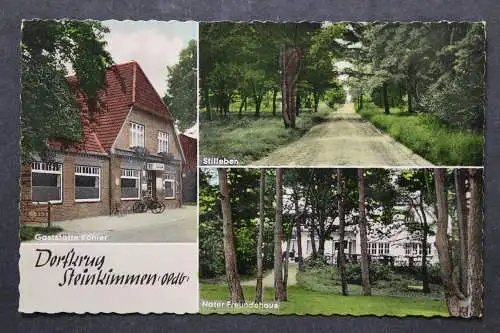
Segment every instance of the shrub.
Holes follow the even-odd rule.
[[[377,281],[386,280],[388,281],[391,280],[392,274],[391,267],[386,265],[372,263],[369,268],[370,278],[370,282],[373,283]],[[362,280],[361,273],[361,265],[357,263],[351,263],[346,265],[347,282],[353,284],[361,284]]]
[[[315,257],[310,257],[304,260],[304,264],[305,264],[307,268],[319,268],[323,267],[328,266],[328,261],[326,257],[324,256],[319,256]]]
[[[383,113],[383,110],[374,106],[373,103],[366,103],[364,108],[360,113],[362,117],[370,121],[378,128],[386,132],[391,136],[424,158],[435,164],[446,165],[483,165],[483,150],[484,142],[482,133],[474,132],[452,128],[442,123],[436,115],[420,113],[411,114],[393,111],[388,115]]]

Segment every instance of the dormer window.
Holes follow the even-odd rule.
[[[168,133],[160,131],[158,133],[158,153],[163,153],[161,152],[168,153]]]
[[[138,124],[139,123],[130,122],[130,147],[144,147],[145,145],[145,136],[144,125]]]

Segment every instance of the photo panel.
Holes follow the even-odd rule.
[[[20,186],[20,312],[59,312],[175,313],[196,312],[198,308],[197,204],[198,96],[198,22],[58,20],[23,20],[22,25],[21,58],[21,163]],[[86,302],[74,302],[75,298],[81,299],[84,294]],[[171,298],[184,299],[172,305]]]
[[[447,22],[200,22],[200,166],[207,166],[339,166],[388,167],[397,166],[482,166],[484,145],[485,51],[485,22]]]
[[[453,317],[482,317],[483,310],[483,168],[224,168],[200,168],[200,213],[199,238],[200,312],[230,314],[321,315]]]

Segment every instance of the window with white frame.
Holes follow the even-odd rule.
[[[168,144],[169,142],[168,143],[169,136],[168,138],[168,133],[160,131],[158,133],[158,153],[164,152],[168,153]]]
[[[387,243],[378,243],[378,254],[381,255],[388,255],[389,253],[389,243],[385,242]]]
[[[166,200],[167,199],[171,199],[175,198],[176,184],[176,170],[174,169],[169,169],[165,172],[164,187],[164,191]]]
[[[421,256],[422,254],[422,248],[421,243],[417,243],[415,242],[413,243],[405,243],[405,253],[406,255]],[[430,255],[431,253],[431,248],[430,244],[427,244],[427,251],[426,255]]]
[[[91,166],[75,165],[75,201],[83,202],[88,201],[100,201],[100,167]]]
[[[372,255],[376,255],[377,253],[377,243],[368,243],[368,253]]]
[[[145,132],[144,125],[138,124],[139,123],[130,122],[130,147],[137,147],[135,146],[144,147],[145,145]]]
[[[348,252],[351,253],[355,253],[356,251],[356,240],[351,240],[349,243],[349,247]]]
[[[121,169],[121,199],[123,200],[140,199],[140,171],[131,169]]]
[[[31,166],[31,176],[32,198],[32,202],[62,202],[62,164],[58,163],[33,162]]]

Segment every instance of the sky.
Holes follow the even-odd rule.
[[[102,22],[110,29],[110,33],[105,35],[105,39],[108,44],[106,48],[111,55],[113,59],[117,64],[133,60],[137,61],[161,97],[164,96],[167,90],[167,66],[172,66],[178,62],[179,52],[188,45],[189,40],[193,39],[197,39],[197,23],[192,21],[183,22],[171,21],[166,22],[156,21],[122,21],[111,20]]]

